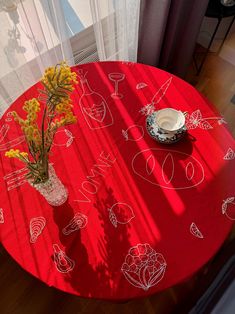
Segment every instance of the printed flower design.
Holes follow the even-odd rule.
[[[126,257],[125,261],[122,265],[121,270],[128,281],[134,286],[138,288],[141,288],[146,291],[151,287],[155,285],[163,278],[167,265],[165,260],[162,254],[156,252],[149,244],[145,243],[146,244],[139,244],[130,248],[129,252]]]
[[[221,117],[215,117],[217,116],[211,117],[203,118],[200,110],[199,109],[187,115],[186,118],[186,128],[189,129],[193,129],[198,128],[196,127],[206,130],[211,129],[214,127],[207,121],[210,120],[217,120],[219,125],[220,125],[227,122]]]
[[[154,104],[148,104],[144,106],[138,111],[141,113],[141,114],[147,116],[151,114],[155,111],[155,107]]]

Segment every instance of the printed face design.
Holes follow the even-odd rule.
[[[147,149],[140,152],[135,155],[132,161],[132,168],[135,174],[136,174],[146,181],[153,185],[159,186],[163,188],[172,189],[186,189],[191,188],[200,184],[204,179],[204,170],[200,162],[194,157],[184,153],[178,151],[152,148],[151,149]]]

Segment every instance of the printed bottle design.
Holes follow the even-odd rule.
[[[80,76],[83,93],[79,101],[80,107],[87,124],[92,129],[98,129],[107,127],[113,125],[113,117],[111,112],[105,100],[102,95],[92,90],[87,79],[85,77],[79,70],[79,76]]]

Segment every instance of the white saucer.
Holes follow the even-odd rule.
[[[158,128],[155,122],[155,118],[156,112],[153,112],[153,113],[148,116],[147,115],[146,123],[146,127],[147,131],[152,138],[161,143],[168,144],[172,144],[177,142],[184,137],[184,136],[186,132],[187,131],[185,126],[184,126],[175,133],[168,133],[164,132]]]

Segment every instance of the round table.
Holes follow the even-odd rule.
[[[6,158],[3,154],[12,147],[26,150],[26,144],[19,127],[12,119],[11,110],[20,112],[24,101],[38,95],[39,82],[15,101],[0,121],[0,156],[1,160],[0,193],[0,240],[5,248],[21,267],[48,285],[79,296],[116,300],[125,300],[149,295],[172,286],[188,278],[207,262],[216,252],[227,237],[235,217],[235,191],[234,187],[235,155],[235,143],[226,126],[226,121],[217,113],[209,102],[191,86],[182,80],[164,71],[145,65],[127,62],[99,62],[76,66],[72,69],[79,74],[80,81],[72,95],[75,113],[79,122],[58,131],[54,140],[51,159],[57,174],[69,191],[69,199],[63,206],[51,207],[41,195],[28,184],[24,177],[25,169],[20,161]],[[170,145],[160,144],[150,137],[146,130],[146,118],[154,110],[170,107],[188,112],[186,120],[188,134],[177,143]]]

